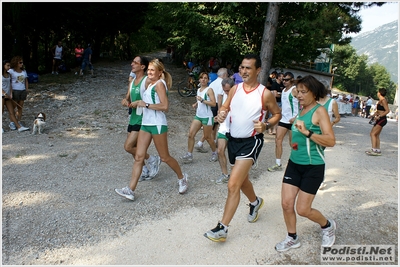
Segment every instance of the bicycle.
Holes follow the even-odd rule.
[[[181,81],[178,85],[178,92],[180,96],[185,97],[196,96],[199,82],[194,73],[190,72],[192,73],[189,73],[190,79],[188,83],[189,84],[185,84],[186,80]]]

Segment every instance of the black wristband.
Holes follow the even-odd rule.
[[[315,133],[313,131],[309,130],[308,129],[309,133],[307,136],[307,138],[309,138]]]

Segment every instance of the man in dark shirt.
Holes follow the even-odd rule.
[[[275,96],[276,100],[277,103],[280,108],[282,107],[281,102],[281,93],[284,88],[283,82],[282,80],[284,76],[284,74],[282,73],[278,73],[276,76],[275,82],[274,80],[270,89],[270,90],[273,94]],[[277,125],[276,125],[271,129],[269,129],[269,134],[271,134],[275,135],[276,133],[276,129]]]

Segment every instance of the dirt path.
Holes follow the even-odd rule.
[[[23,122],[30,126],[36,113],[43,110],[48,116],[45,134],[35,135],[25,132],[8,131],[8,113],[3,114],[2,157],[2,239],[3,243],[2,264],[21,265],[205,265],[320,264],[320,233],[318,226],[298,216],[298,230],[302,243],[301,248],[285,253],[277,253],[273,246],[283,239],[286,233],[280,205],[280,191],[282,172],[268,173],[266,168],[274,163],[274,137],[267,134],[258,169],[252,170],[251,177],[257,194],[265,199],[266,203],[260,212],[260,219],[254,225],[247,222],[247,200],[243,196],[231,224],[227,241],[221,244],[212,242],[203,237],[203,233],[216,225],[222,214],[227,191],[226,186],[213,183],[220,173],[218,163],[208,163],[208,154],[196,153],[193,164],[181,165],[184,172],[189,172],[189,192],[179,196],[176,175],[163,163],[156,179],[139,183],[136,201],[125,200],[115,194],[114,188],[125,186],[129,181],[133,158],[123,150],[128,119],[128,110],[119,104],[127,89],[127,77],[130,70],[129,61],[95,65],[96,78],[85,76],[81,78],[69,73],[53,77],[41,77],[40,82],[31,86],[31,93],[27,102]],[[389,121],[381,136],[382,157],[369,157],[363,152],[370,147],[369,133],[370,127],[366,119],[346,117],[334,128],[337,140],[336,146],[326,150],[327,166],[326,176],[327,188],[317,194],[314,206],[338,223],[336,244],[396,245],[396,265],[398,238],[398,123]],[[187,132],[194,113],[190,106],[194,99],[181,98],[173,87],[169,96],[171,109],[168,113],[170,154],[177,158],[183,154],[187,145]],[[187,77],[183,69],[168,65],[175,83]],[[284,145],[283,162],[287,161],[289,149]],[[152,144],[149,151],[154,154],[155,150]]]

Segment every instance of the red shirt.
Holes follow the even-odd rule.
[[[75,54],[76,58],[82,57],[83,56],[84,48],[75,48]],[[83,54],[78,54],[81,53]]]

